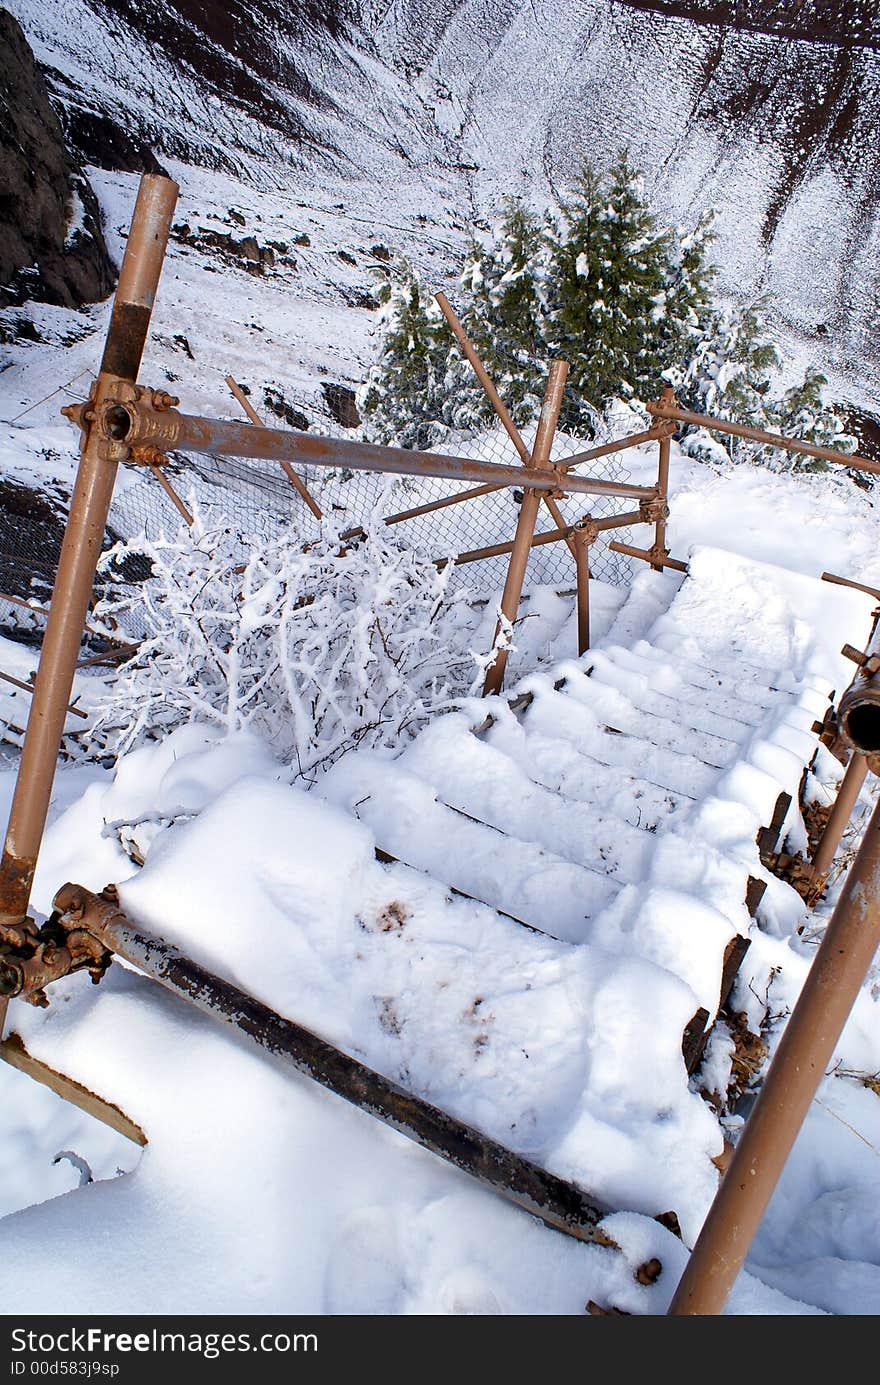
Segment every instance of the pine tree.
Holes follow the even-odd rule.
[[[776,411],[776,424],[778,431],[807,442],[849,453],[856,451],[856,439],[846,431],[844,422],[834,409],[824,404],[823,391],[827,384],[827,378],[813,367],[808,367],[801,383],[790,388],[783,396]],[[828,462],[794,455],[787,462],[788,468],[795,471],[828,471]]]
[[[715,212],[711,210],[701,217],[693,231],[679,225],[669,243],[665,313],[658,323],[658,352],[665,361],[664,377],[675,386],[681,386],[689,366],[704,344],[717,334],[720,317],[713,295],[717,269],[709,259],[710,248],[716,237],[714,230]]]
[[[469,301],[464,323],[482,360],[516,422],[521,425],[534,420],[540,412],[542,396],[539,366],[547,357],[545,288],[548,275],[549,220],[542,221],[518,199],[507,199],[501,219],[487,244],[475,246],[465,264],[460,281]]]
[[[461,277],[463,300],[458,305],[463,324],[518,425],[530,424],[540,412],[546,363],[555,355],[570,362],[563,425],[591,435],[596,417],[616,398],[636,402],[656,396],[661,375],[675,385],[681,403],[691,410],[849,450],[854,446],[837,414],[823,402],[824,377],[811,367],[801,383],[780,396],[775,386],[781,359],[770,333],[766,300],[730,310],[713,302],[712,215],[703,216],[692,230],[660,231],[642,193],[640,177],[623,154],[604,177],[586,163],[560,216],[538,217],[518,199],[509,199],[494,230],[470,249]],[[400,261],[382,291],[382,353],[359,396],[367,438],[412,447],[435,446],[450,430],[481,431],[494,424],[492,407],[453,338],[433,298],[408,263]],[[733,457],[789,466],[775,449],[736,439],[727,445]],[[691,429],[682,444],[693,456],[720,457],[719,444],[706,433]]]
[[[365,422],[364,435],[371,441],[419,449],[435,445],[445,434],[443,417],[448,398],[446,377],[450,346],[448,330],[437,305],[408,261],[399,259],[379,290],[382,307],[378,325],[382,336],[382,350],[357,398]]]
[[[563,229],[552,256],[551,341],[557,353],[570,362],[568,392],[575,407],[582,401],[599,409],[615,398],[650,397],[664,364],[660,355],[660,323],[665,319],[670,241],[669,233],[660,233],[641,193],[640,177],[622,154],[605,180],[587,164],[577,181],[573,197],[563,205]]]

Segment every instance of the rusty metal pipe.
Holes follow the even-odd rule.
[[[443,293],[439,292],[434,296],[462,350],[475,372],[497,415],[527,468],[533,465],[532,456],[495,386],[463,328],[457,316]],[[562,530],[567,528],[564,517],[555,501],[548,496],[543,496],[543,502],[558,528]],[[570,539],[565,540],[574,557],[574,545]]]
[[[33,697],[35,690],[35,685],[21,680],[14,676],[0,670],[0,679],[24,691]],[[86,720],[89,715],[81,709],[69,704],[67,706],[67,712]],[[83,665],[79,664],[76,666],[80,667]]]
[[[860,848],[752,1110],[670,1306],[671,1315],[708,1315],[721,1313],[738,1274],[870,966],[880,939],[880,805],[875,809]]]
[[[578,657],[589,651],[590,646],[590,617],[589,588],[590,578],[589,555],[592,539],[589,530],[576,527],[574,531],[576,558],[576,593]]]
[[[499,556],[509,555],[514,549],[516,540],[499,543],[460,553],[454,557],[434,560],[439,570],[451,563],[458,566]],[[569,539],[573,534],[575,526],[570,525],[561,530],[551,530],[532,536],[529,547],[534,548]]]
[[[300,1025],[281,1016],[255,998],[207,970],[164,941],[140,930],[112,900],[96,895],[75,884],[64,885],[53,901],[63,924],[88,931],[108,949],[208,1015],[228,1025],[256,1046],[480,1181],[548,1225],[582,1241],[612,1248],[615,1243],[598,1226],[607,1211],[594,1204],[582,1189],[555,1176],[472,1127],[410,1093]]]
[[[816,444],[811,444],[711,416],[694,413],[662,400],[645,405],[651,415],[658,418],[671,419],[705,428],[711,431],[752,440],[793,453],[810,456],[874,474],[880,474],[880,463],[874,462],[857,454],[847,454]]]
[[[653,424],[650,429],[623,437],[569,456],[556,463],[563,470],[567,470],[591,460],[631,448],[666,437],[671,437],[676,430],[675,424],[661,420]]]
[[[523,462],[527,467],[532,465],[530,452],[477,353],[445,295],[441,292],[436,292],[435,299],[463,353],[474,371],[496,414]]]
[[[281,461],[280,465],[284,473],[318,521],[322,520],[323,512],[312,496],[304,482],[287,461]],[[263,426],[263,421],[232,375],[227,375],[225,382],[233,395],[240,404],[250,421],[257,426]]]
[[[668,491],[671,437],[666,435],[659,440],[657,497],[661,503],[655,525],[654,549],[668,557],[666,541],[666,508],[668,500]],[[671,387],[667,386],[662,393],[662,402],[675,405],[675,395]],[[662,570],[662,563],[653,563],[654,570]]]
[[[144,175],[140,184],[98,379],[87,415],[80,460],[61,552],[0,868],[0,923],[17,923],[26,915],[37,857],[45,824],[72,684],[118,467],[109,440],[98,426],[93,414],[117,397],[117,386],[134,383],[140,365],[178,191],[176,183],[160,175]]]
[[[816,877],[824,876],[828,871],[850,818],[868,771],[868,763],[866,755],[853,752],[838,790],[834,804],[827,820],[824,832],[812,859],[812,869]]]
[[[875,756],[880,750],[880,620],[875,620],[873,631],[864,654],[845,646],[843,652],[848,652],[862,664],[850,685],[841,696],[837,711],[837,721],[839,732],[845,743],[855,750]]]
[[[861,591],[880,601],[880,590],[845,577],[827,572],[823,572],[820,579],[832,584],[844,586]]]
[[[515,541],[506,541],[461,553],[452,559],[437,559],[436,564],[440,569],[450,562],[460,565],[512,553]],[[644,522],[639,511],[615,516],[610,516],[598,521],[589,521],[596,533]],[[534,548],[563,540],[573,540],[577,529],[577,524],[566,524],[564,528],[542,532],[532,537],[530,547]]]
[[[517,617],[540,502],[538,494],[532,490],[527,490],[521,504],[501,605],[502,616],[512,625]],[[564,361],[554,361],[551,365],[529,470],[536,480],[547,467],[562,400],[569,364]],[[494,661],[487,670],[482,693],[483,697],[500,694],[508,659],[508,649],[497,649]],[[496,626],[493,646],[497,644],[501,628],[501,620]]]
[[[688,565],[684,562],[659,553],[655,550],[646,550],[618,541],[611,541],[608,546],[610,550],[648,562],[654,567],[666,567],[684,573],[688,573]]]
[[[286,459],[317,466],[415,476],[443,477],[453,481],[491,482],[499,486],[551,491],[561,487],[567,492],[653,499],[657,489],[590,477],[570,476],[551,468],[539,475],[531,468],[480,462],[472,459],[311,435],[286,429],[271,429],[250,424],[180,414],[174,407],[158,412],[142,401],[130,401],[115,412],[112,422],[121,443],[128,447],[146,445],[164,453],[180,451],[214,455],[249,457],[277,461]]]
[[[172,485],[160,466],[149,464],[148,469],[179,513],[188,527],[192,527],[194,521],[193,516]]]

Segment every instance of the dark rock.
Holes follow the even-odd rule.
[[[307,431],[309,427],[309,421],[306,415],[292,405],[288,403],[280,391],[272,388],[266,388],[264,392],[264,405],[274,416],[287,423],[290,427],[300,431]]]
[[[246,220],[244,216],[235,209],[230,207],[227,212],[228,218],[232,223],[242,227],[246,225]]]
[[[355,392],[350,388],[341,384],[323,381],[322,388],[327,408],[334,420],[344,427],[349,428],[359,427],[361,420],[356,405]]]
[[[391,261],[391,252],[384,244],[375,244],[370,249],[370,254],[376,259],[386,263]]]
[[[50,104],[45,82],[19,26],[9,13],[0,10],[0,306],[16,303],[28,297],[72,307],[105,298],[113,288],[116,275],[103,238],[97,199],[66,147],[60,123]]]
[[[309,247],[311,244],[311,240],[307,233],[301,233],[294,237],[294,244],[304,247]]]
[[[68,143],[82,163],[113,171],[162,174],[168,176],[148,145],[136,141],[107,114],[69,104],[63,109],[64,128]]]
[[[357,264],[355,257],[345,250],[340,250],[337,252],[339,259],[348,264],[353,266]]]

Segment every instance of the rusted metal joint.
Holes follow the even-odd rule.
[[[137,444],[131,448],[127,460],[129,464],[145,465],[151,467],[162,467],[169,465],[169,459],[166,454],[151,444]]]
[[[574,537],[589,545],[593,544],[598,538],[601,532],[595,519],[591,516],[587,515],[575,524],[572,532]]]
[[[866,676],[871,676],[880,671],[880,657],[876,654],[869,655],[849,644],[845,644],[840,652],[859,667]]]
[[[556,480],[556,484],[553,489],[542,491],[542,498],[546,500],[558,500],[567,498],[567,492],[565,488],[567,477],[565,471],[557,466],[548,466],[545,471]]]
[[[55,912],[40,928],[30,916],[15,924],[0,926],[0,995],[7,998],[19,998],[41,1008],[49,1004],[45,991],[47,985],[77,971],[88,970],[95,985],[100,980],[113,957],[100,940],[76,924],[76,915],[70,914],[63,918]]]
[[[650,524],[665,523],[669,517],[669,507],[663,495],[655,498],[648,498],[640,500],[638,506],[642,522]]]
[[[86,432],[94,428],[106,456],[111,461],[155,465],[163,465],[179,431],[179,416],[174,410],[180,399],[164,390],[156,390],[119,379],[108,383],[103,401],[98,405],[94,403],[95,385],[86,404],[66,407],[60,412]]]

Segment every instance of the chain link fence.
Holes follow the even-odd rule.
[[[326,518],[341,532],[361,525],[380,509],[386,517],[425,507],[459,494],[483,491],[458,503],[408,517],[393,526],[402,544],[438,560],[513,539],[522,492],[507,486],[496,490],[435,478],[409,478],[310,466],[295,467]],[[251,543],[293,529],[305,544],[317,538],[322,527],[277,463],[259,460],[173,454],[163,472],[185,506],[197,505],[240,536],[243,552]],[[0,504],[6,515],[0,526],[0,591],[48,606],[70,497],[59,486],[45,493],[7,482]],[[179,511],[148,468],[121,467],[104,545],[108,549],[119,537],[135,543],[141,534],[152,540],[173,535],[183,522]],[[260,411],[270,426],[283,418],[322,436],[361,437],[360,428],[344,428],[327,408],[327,390],[288,403],[275,386],[266,386]],[[523,459],[501,424],[491,420],[484,429],[447,431],[432,452],[517,466]],[[525,586],[546,585],[563,592],[574,590],[574,559],[562,540],[531,551]],[[574,411],[562,411],[549,460],[555,465],[595,444],[611,440],[598,420],[587,428]],[[491,599],[504,585],[509,558],[506,554],[455,567],[449,583],[453,590],[463,585]],[[591,549],[592,577],[619,587],[631,580],[631,560],[608,549],[609,539],[629,540],[628,529],[603,533]],[[568,525],[589,514],[598,519],[633,508],[631,499],[577,494],[556,502]],[[46,622],[0,597],[0,629],[38,643]],[[149,564],[134,553],[112,574],[97,579],[96,597],[117,585],[121,595],[149,576]],[[571,473],[621,482],[629,479],[622,451],[573,468]],[[536,527],[539,534],[558,527],[544,504]],[[531,450],[537,426],[533,422],[520,428],[522,442]],[[135,613],[126,616],[125,638],[140,638]],[[230,397],[230,416],[238,408]]]

